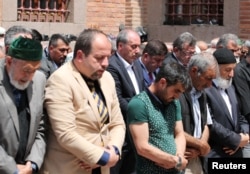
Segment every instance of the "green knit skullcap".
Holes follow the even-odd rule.
[[[38,61],[42,59],[42,46],[40,42],[32,39],[21,37],[19,37],[13,41],[8,49],[8,55],[14,58],[29,61]]]

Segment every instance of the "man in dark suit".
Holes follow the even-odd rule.
[[[188,160],[188,164],[185,170],[185,173],[203,173],[203,164],[202,166],[203,157],[209,153],[210,147],[208,143],[209,135],[209,130],[208,126],[212,124],[211,117],[208,109],[206,97],[204,90],[212,85],[212,80],[216,78],[217,71],[218,67],[217,62],[213,55],[209,53],[202,53],[192,56],[189,62],[188,69],[189,74],[192,80],[192,84],[193,86],[191,92],[187,91],[180,96],[181,109],[183,125],[185,133],[186,143],[186,149],[185,156]]]
[[[126,121],[126,116],[128,103],[132,97],[141,92],[144,88],[143,74],[140,68],[140,63],[135,61],[139,57],[140,47],[141,42],[138,33],[134,31],[129,29],[125,29],[120,32],[117,37],[117,49],[116,53],[112,56],[109,61],[109,65],[107,69],[110,72],[114,79],[116,84],[116,90],[118,97],[122,113],[125,121]],[[121,156],[121,159],[115,167],[111,169],[111,174],[128,174],[134,172],[135,168],[135,158],[133,150],[128,136],[126,137]]]
[[[246,57],[241,60],[236,66],[235,70],[235,74],[233,78],[233,83],[237,94],[237,98],[239,99],[240,110],[242,114],[242,116],[243,114],[250,125],[250,83],[250,67],[249,69],[250,61],[250,47],[248,47],[247,50]],[[243,149],[243,157],[245,157],[249,158],[250,156],[250,144]]]
[[[168,54],[163,62],[163,64],[165,64],[171,62],[176,62],[184,66],[185,67],[187,67],[189,61],[192,55],[195,53],[196,39],[192,34],[188,32],[185,32],[181,34],[174,40],[173,45],[173,51]]]
[[[217,78],[213,80],[213,83],[211,88],[204,90],[206,91],[208,104],[212,115],[213,123],[210,128],[210,138],[209,143],[211,147],[211,151],[207,156],[207,158],[211,158],[228,157],[226,158],[235,157],[242,157],[242,148],[248,144],[249,140],[249,126],[248,124],[242,115],[240,115],[238,104],[235,91],[232,85],[232,78],[234,73],[234,69],[236,65],[236,61],[232,51],[225,48],[220,48],[215,51],[213,55],[215,56],[219,65],[219,74]]]
[[[67,55],[69,51],[69,42],[63,35],[59,34],[53,34],[50,39],[48,46],[44,50],[43,58],[42,59],[40,69],[45,75],[47,79],[48,77],[64,63]]]
[[[153,81],[154,81],[158,70],[160,66],[161,66],[165,56],[167,55],[168,51],[167,47],[162,41],[158,40],[150,40],[146,45],[142,52],[142,56],[138,59],[135,61],[138,61],[140,63],[142,72],[143,72],[144,81],[146,86],[150,86]]]

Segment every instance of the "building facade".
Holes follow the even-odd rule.
[[[0,25],[6,29],[13,25],[24,25],[28,27],[36,29],[43,34],[50,35],[54,33],[72,34],[77,35],[85,28],[97,28],[102,30],[107,33],[115,36],[119,31],[119,29],[128,28],[132,28],[138,30],[142,28],[148,35],[148,39],[159,39],[165,42],[172,42],[178,34],[187,31],[191,33],[198,39],[210,42],[210,40],[225,33],[232,33],[236,34],[243,39],[250,39],[250,0],[0,0]],[[212,17],[219,17],[220,21],[219,25],[215,24],[211,22],[197,23],[192,22],[181,25],[169,21],[171,15],[178,17],[181,15],[188,17],[193,20],[193,18],[201,16],[201,21],[210,18],[212,12]],[[175,5],[174,9],[171,13],[170,5]],[[211,11],[204,11],[209,7]],[[188,7],[189,11],[185,12]],[[213,11],[218,8],[218,11]]]

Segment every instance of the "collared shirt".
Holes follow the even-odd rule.
[[[198,100],[201,96],[203,94],[199,91],[198,91],[193,88],[192,88],[191,92],[190,92],[192,100],[194,116],[194,124],[195,122],[194,132],[193,136],[196,138],[201,138],[202,134],[201,123],[201,116],[199,100]],[[207,125],[211,125],[212,123],[211,115],[208,108],[208,106],[206,103],[207,113]]]
[[[144,79],[146,86],[150,86],[151,84],[155,79],[155,73],[151,72],[150,73],[145,66],[141,59],[141,58],[140,56],[139,60],[142,67]],[[152,78],[151,80],[149,74],[151,73],[152,77]]]
[[[197,91],[193,88],[191,92],[190,92],[192,100],[194,115],[194,121],[195,125],[194,130],[194,135],[192,135],[196,138],[200,138],[202,134],[201,125],[201,115],[199,102],[198,100],[201,95],[202,94],[198,91]]]
[[[230,114],[231,118],[233,118],[232,115],[232,107],[228,96],[225,90],[226,89],[220,89],[220,93],[225,102]]]
[[[149,97],[153,98],[155,103],[157,103],[158,106],[162,109],[164,109],[166,105],[154,94],[147,88],[145,90]]]
[[[133,86],[135,90],[136,94],[140,94],[138,93],[140,92],[138,83],[133,69],[133,64],[134,63],[130,64],[122,58],[119,54],[118,52],[117,54],[119,59],[123,62],[125,69],[126,69],[129,76],[133,84]]]
[[[178,59],[175,53],[173,51],[173,54],[175,58],[180,65],[184,66],[182,62]]]
[[[233,120],[232,111],[232,106],[229,98],[227,93],[226,93],[225,89],[223,89],[219,87],[218,88],[218,83],[216,79],[213,80],[215,84],[219,90],[219,92],[223,99],[227,107],[231,117]]]

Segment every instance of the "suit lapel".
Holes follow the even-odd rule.
[[[109,103],[111,94],[110,96],[108,92],[109,91],[110,91],[110,89],[109,85],[104,78],[101,78],[99,81],[100,88],[102,92],[106,102],[106,107],[108,111],[109,115],[109,123],[110,121],[111,109],[111,105]],[[103,92],[103,91],[107,91],[107,92]]]
[[[143,83],[140,82],[143,82],[142,72],[139,70],[141,70],[139,66],[141,65],[137,63],[140,63],[138,61],[134,61],[134,66],[133,64],[135,76],[139,87],[139,91],[142,91],[143,89]]]
[[[142,62],[138,59],[137,61],[136,59],[136,63],[138,61],[142,70],[143,75],[143,79],[144,79],[146,85],[148,86],[151,82],[151,79],[150,81],[149,76],[145,67]]]
[[[234,126],[236,126],[237,120],[238,119],[237,116],[237,108],[234,106],[236,105],[235,101],[237,100],[235,95],[233,95],[234,93],[233,88],[229,87],[230,88],[226,89],[226,94],[227,92],[232,108],[232,115],[234,123]]]
[[[35,87],[32,88],[33,85],[31,84],[33,83],[32,80],[28,87],[26,91],[27,91],[27,95],[29,106],[30,122],[29,135],[28,139],[27,148],[29,148],[30,143],[31,145],[32,139],[32,134],[33,134],[35,130],[36,120],[36,114],[35,114],[37,110],[37,108],[36,101],[34,101],[38,98],[34,95],[36,94],[36,90]]]
[[[184,95],[187,100],[188,105],[191,107],[191,111],[192,117],[191,118],[194,125],[194,120],[193,116],[194,116],[193,104],[190,92],[185,92]]]
[[[76,70],[74,64],[73,66],[73,62],[72,60],[69,64],[69,67],[70,65],[72,69],[73,67],[73,71],[72,72],[74,77],[79,84],[82,88],[82,92],[88,97],[86,97],[92,110],[94,113],[95,118],[98,120],[99,126],[100,127],[101,127],[99,111],[98,110],[97,105],[94,99],[92,94],[89,89],[89,88],[86,83],[85,81],[79,72]]]
[[[0,92],[3,99],[6,103],[11,103],[11,106],[10,104],[6,104],[6,106],[9,106],[8,109],[11,117],[13,121],[14,126],[17,133],[18,137],[20,137],[19,126],[19,122],[17,110],[15,103],[15,100],[13,95],[12,88],[10,84],[8,79],[7,74],[3,68],[3,78],[2,85],[5,87],[1,87],[0,85]]]
[[[226,113],[226,115],[229,120],[232,124],[233,125],[235,125],[233,120],[232,119],[231,115],[225,102],[221,95],[220,91],[218,90],[221,90],[217,88],[217,87],[215,87],[217,95],[218,95],[219,102],[221,107],[225,109],[224,110]]]
[[[53,60],[50,59],[52,58],[48,58],[47,60],[48,66],[50,70],[50,76],[56,69],[56,68],[54,64]]]
[[[128,84],[127,86],[131,89],[127,91],[133,91],[133,95],[137,94],[136,93],[135,90],[133,86],[133,84],[127,71],[125,67],[124,66],[123,62],[119,59],[118,55],[117,54],[115,60],[117,65],[119,66],[118,69],[118,70],[122,72],[119,74],[122,74],[125,78]]]

